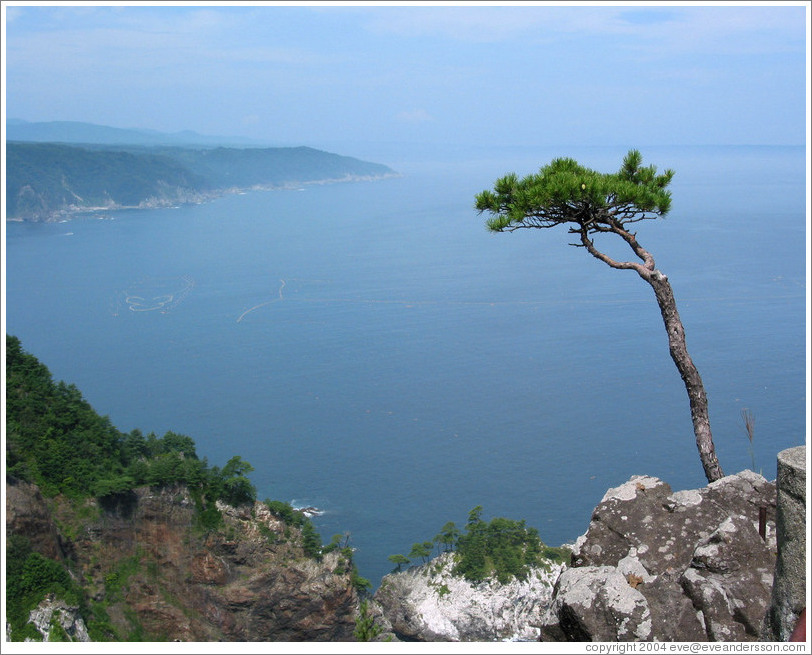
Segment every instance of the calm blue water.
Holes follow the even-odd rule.
[[[110,213],[112,220],[78,219],[57,225],[7,224],[7,328],[60,379],[75,383],[94,407],[122,429],[190,434],[211,464],[221,465],[237,453],[253,464],[259,496],[319,506],[327,512],[315,521],[324,538],[349,531],[361,574],[377,583],[390,569],[387,555],[408,552],[413,542],[429,539],[450,519],[462,525],[473,505],[483,504],[486,516],[525,518],[552,546],[573,540],[587,528],[592,509],[606,490],[639,473],[659,476],[678,489],[704,485],[683,385],[668,354],[666,337],[652,292],[634,273],[613,270],[572,246],[563,229],[489,235],[472,207],[474,195],[511,169],[523,175],[562,153],[603,171],[618,168],[624,149],[515,150],[384,161],[404,174],[398,179],[229,196],[199,207]],[[805,156],[802,148],[644,148],[646,162],[676,169],[673,209],[668,219],[640,224],[637,236],[672,282],[686,330],[689,350],[706,383],[718,456],[728,474],[753,466],[740,411],[748,407],[755,416],[754,466],[773,479],[777,451],[805,442],[806,280]]]

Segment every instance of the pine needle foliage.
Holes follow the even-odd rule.
[[[525,580],[531,568],[542,564],[542,551],[544,547],[537,530],[526,525],[524,520],[517,521],[501,517],[493,518],[489,523],[481,519],[482,507],[477,505],[470,513],[465,532],[458,540],[454,573],[463,577],[473,583],[478,583],[492,577],[504,585],[514,578]]]
[[[553,227],[561,224],[572,223],[576,225],[570,232],[579,232],[584,228],[589,233],[605,231],[614,221],[622,224],[664,216],[670,211],[672,194],[666,189],[675,174],[669,169],[659,175],[655,166],[642,167],[642,156],[638,150],[629,150],[618,173],[601,173],[585,167],[570,158],[556,158],[537,172],[520,179],[514,172],[496,180],[493,191],[486,190],[476,196],[475,208],[481,213],[488,212],[492,216],[487,222],[488,229],[498,232],[533,227]]]

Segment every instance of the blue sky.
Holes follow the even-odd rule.
[[[5,2],[6,116],[33,121],[68,120],[169,131],[192,130],[207,134],[245,136],[280,144],[308,144],[397,142],[502,145],[539,145],[802,144],[806,143],[808,3],[706,6],[694,3],[679,5],[613,4],[450,6],[341,5],[245,6],[194,5],[43,6]]]

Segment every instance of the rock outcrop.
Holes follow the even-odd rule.
[[[339,552],[328,553],[320,562],[304,555],[298,530],[283,523],[263,503],[237,508],[222,506],[223,523],[216,531],[198,529],[195,505],[185,487],[157,490],[146,487],[103,501],[87,500],[78,505],[59,498],[44,500],[35,486],[20,482],[7,485],[7,533],[24,535],[37,553],[62,561],[85,590],[91,606],[104,608],[117,639],[188,641],[352,641],[358,602],[348,565]]]
[[[806,582],[807,578],[806,555],[806,536],[807,532],[806,511],[806,446],[800,446],[782,451],[778,454],[777,469],[777,520],[778,552],[770,610],[766,616],[762,639],[766,641],[784,641],[788,640],[806,605]]]
[[[24,535],[30,543],[33,550],[50,559],[62,559],[65,555],[61,539],[52,515],[38,489],[35,485],[20,480],[13,480],[6,484],[6,533],[11,534],[17,534]]]
[[[619,487],[609,490],[593,513],[588,532],[577,540],[571,566],[557,581],[552,602],[541,622],[542,641],[756,641],[770,600],[776,556],[775,519],[776,485],[749,471],[726,477],[698,490],[672,492],[670,486],[655,477],[635,476]]]
[[[80,614],[78,607],[71,606],[50,594],[30,613],[30,621],[41,635],[43,642],[54,641],[86,642],[90,641],[85,623]]]
[[[504,585],[492,579],[474,585],[461,577],[453,575],[453,553],[445,553],[426,564],[411,567],[405,571],[386,575],[373,599],[381,618],[379,623],[401,640],[410,641],[491,641],[510,640],[533,641],[538,639],[540,629],[535,625],[539,612],[549,604],[554,583],[565,565],[551,561],[546,566],[532,569],[525,580],[514,580]]]
[[[574,543],[569,566],[553,562],[532,571],[525,581],[472,583],[452,574],[454,554],[447,553],[426,564],[385,576],[368,609],[385,637],[406,641],[746,641],[787,639],[805,600],[805,449],[792,449],[779,455],[778,502],[775,483],[747,470],[699,489],[675,492],[659,478],[637,476],[608,491],[593,513],[588,531]],[[117,639],[199,641],[350,641],[359,607],[348,564],[338,550],[317,561],[304,555],[298,530],[284,524],[262,502],[240,508],[219,505],[224,522],[215,530],[200,530],[194,501],[184,487],[157,491],[146,487],[102,501],[69,502],[59,498],[45,500],[33,484],[7,483],[7,533],[24,535],[37,553],[64,562],[83,587],[92,606],[102,606]],[[31,620],[45,640],[55,628],[64,639],[84,640],[88,633],[76,609],[48,597],[31,615]]]

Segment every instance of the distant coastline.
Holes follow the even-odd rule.
[[[29,142],[7,142],[7,170],[6,217],[7,221],[52,222],[105,212],[135,209],[153,209],[205,203],[225,195],[258,191],[298,189],[316,185],[371,181],[400,176],[397,172],[384,165],[305,147],[285,148],[197,148],[116,146]]]
[[[257,192],[305,190],[303,187],[348,183],[372,182],[386,179],[401,178],[402,174],[394,172],[377,175],[348,175],[338,178],[329,178],[280,184],[254,185],[247,187],[232,187],[191,194],[187,197],[175,198],[148,198],[138,204],[129,205],[115,204],[92,206],[69,205],[55,210],[45,217],[34,219],[16,216],[6,216],[6,222],[31,223],[37,222],[48,223],[65,222],[85,215],[90,216],[100,213],[169,208],[177,208],[181,206],[196,205],[208,203],[228,195],[236,195]]]

